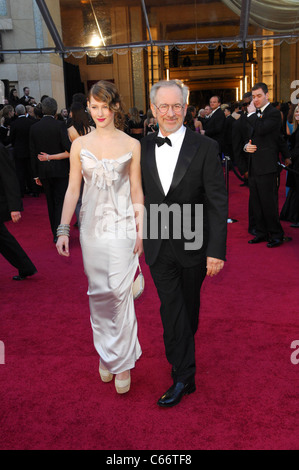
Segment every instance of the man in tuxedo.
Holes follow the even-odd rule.
[[[26,117],[26,108],[20,104],[15,107],[15,112],[18,118],[11,123],[10,130],[11,142],[13,149],[14,158],[15,160],[16,170],[20,185],[21,195],[23,197],[26,191],[32,194],[37,194],[36,187],[32,174],[29,142],[30,130],[31,126],[36,122]]]
[[[283,242],[284,238],[284,233],[279,219],[278,196],[278,188],[279,174],[278,170],[279,154],[282,147],[281,128],[281,116],[279,111],[270,104],[268,88],[266,84],[261,82],[256,84],[252,89],[252,101],[247,109],[247,121],[246,126],[249,127],[249,139],[243,149],[249,154],[249,169],[248,173],[249,181],[250,198],[256,227],[256,235],[253,239],[249,240],[249,244],[254,244],[267,241],[267,247],[271,248],[280,246]]]
[[[36,123],[31,127],[30,136],[30,151],[34,178],[39,186],[43,186],[46,197],[51,228],[54,242],[56,242],[56,232],[57,228],[60,223],[61,216],[65,193],[67,189],[69,176],[69,154],[71,143],[68,137],[66,124],[62,121],[54,119],[57,111],[57,103],[54,98],[48,97],[42,101],[42,110],[43,116],[40,121]]]
[[[210,99],[210,107],[212,111],[204,122],[203,129],[201,133],[217,141],[219,146],[219,156],[221,156],[223,149],[223,145],[225,125],[225,116],[221,108],[221,100],[219,96],[212,96]]]
[[[250,104],[252,100],[252,96],[251,92],[246,92],[243,96],[243,100],[239,119],[234,121],[232,131],[233,135],[232,144],[234,156],[234,161],[237,166],[239,171],[244,179],[244,186],[248,187],[248,179],[249,153],[245,152],[244,146],[249,140],[251,132],[251,127],[247,119],[247,109]],[[252,206],[249,193],[248,210],[248,231],[250,234],[255,235],[255,223]]]
[[[20,98],[19,103],[25,106],[29,105],[36,104],[35,99],[34,97],[30,96],[30,91],[29,87],[24,87],[23,90],[24,95]]]
[[[161,303],[160,313],[164,330],[164,340],[166,356],[172,367],[173,384],[159,400],[158,405],[162,407],[170,407],[178,404],[182,397],[195,391],[195,342],[194,337],[198,327],[200,300],[200,289],[206,275],[211,276],[218,274],[224,265],[226,250],[227,216],[227,195],[222,168],[218,156],[218,146],[216,142],[183,126],[184,118],[186,114],[189,90],[181,81],[175,80],[158,82],[151,89],[151,110],[159,125],[159,132],[147,135],[141,142],[141,166],[145,201],[144,234],[144,249],[146,262],[149,266]]]
[[[37,272],[37,269],[23,249],[12,234],[10,233],[4,223],[11,220],[16,224],[21,218],[21,212],[23,209],[18,180],[15,171],[14,161],[10,156],[7,149],[0,142],[0,252],[11,265],[18,269],[19,274],[13,277],[13,280],[24,280],[26,277],[31,276]]]

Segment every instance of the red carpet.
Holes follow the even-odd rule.
[[[145,266],[146,292],[135,304],[139,325],[139,338],[144,353],[132,374],[132,389],[124,397],[116,394],[113,383],[103,384],[98,375],[98,359],[93,346],[89,316],[86,279],[83,270],[77,229],[72,230],[71,259],[63,259],[58,256],[51,237],[44,196],[37,199],[25,198],[22,221],[18,226],[8,225],[38,268],[39,273],[23,282],[14,282],[11,278],[17,272],[4,259],[0,258],[0,340],[5,344],[5,364],[0,364],[0,449],[13,450],[65,449],[140,450],[299,449],[298,410],[298,380],[299,366],[291,362],[291,343],[299,338],[298,293],[299,230],[290,228],[288,223],[283,223],[286,233],[294,240],[270,251],[264,244],[248,246],[247,219],[248,191],[232,173],[230,179],[230,217],[237,219],[238,223],[228,224],[228,253],[225,268],[219,276],[205,281],[202,291],[201,319],[197,339],[197,391],[172,409],[160,409],[156,404],[157,399],[171,385],[170,368],[165,359],[158,299],[148,270]],[[284,199],[285,189],[283,183],[280,192],[280,204]]]

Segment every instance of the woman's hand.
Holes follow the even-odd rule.
[[[38,159],[41,161],[50,161],[49,155],[48,154],[44,152],[40,152],[38,155]]]
[[[56,245],[57,250],[60,255],[68,257],[70,256],[69,249],[69,237],[64,235],[60,235],[62,236],[59,236]]]
[[[143,251],[143,243],[142,239],[140,239],[137,235],[137,238],[134,249],[134,254],[136,254],[137,253],[139,257],[142,255]]]

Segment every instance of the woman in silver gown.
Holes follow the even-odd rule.
[[[131,378],[130,371],[142,353],[137,335],[137,327],[132,290],[132,284],[138,264],[138,258],[143,252],[142,239],[143,196],[140,167],[140,142],[118,129],[123,116],[121,100],[115,85],[101,80],[91,88],[88,100],[89,111],[96,125],[96,130],[75,140],[72,145],[70,156],[70,179],[65,198],[61,221],[58,232],[57,250],[60,255],[69,256],[69,226],[79,197],[82,175],[84,179],[84,188],[80,218],[80,241],[82,250],[84,269],[88,279],[88,290],[91,324],[93,333],[94,345],[100,357],[99,373],[103,381],[110,382],[115,374],[115,388],[118,393],[125,393],[130,389]]]

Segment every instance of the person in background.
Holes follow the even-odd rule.
[[[48,97],[43,100],[41,104],[43,116],[38,122],[31,126],[30,133],[30,150],[33,176],[38,186],[42,186],[46,195],[50,224],[53,236],[53,240],[56,244],[56,236],[57,228],[60,222],[65,193],[68,185],[69,171],[69,154],[71,143],[68,137],[66,123],[55,119],[57,108],[57,103],[54,98]]]
[[[135,107],[129,109],[128,131],[129,135],[130,135],[134,138],[140,141],[144,136],[144,124],[142,119],[140,116],[138,109]]]
[[[20,104],[24,105],[24,106],[36,104],[35,98],[31,96],[30,95],[30,91],[29,87],[24,87],[23,90],[24,95],[20,98],[19,103]]]
[[[11,143],[13,148],[13,152],[17,176],[20,184],[21,197],[24,197],[25,194],[29,194],[35,197],[39,194],[36,190],[36,185],[33,178],[31,165],[30,152],[30,146],[29,139],[31,126],[34,125],[35,121],[26,117],[26,112],[25,108],[22,104],[16,105],[15,111],[17,118],[16,120],[12,122],[10,130]]]
[[[267,247],[272,248],[280,246],[284,240],[284,232],[279,219],[278,204],[278,165],[282,142],[281,127],[281,114],[279,110],[273,107],[269,101],[269,94],[267,85],[261,81],[252,88],[252,100],[247,109],[247,130],[249,127],[249,140],[244,146],[245,152],[249,153],[249,168],[248,175],[249,181],[250,199],[256,227],[256,236],[247,243],[254,244],[263,242],[267,242]]]
[[[299,105],[296,105],[293,114],[293,124],[292,128],[293,132],[289,135],[289,142],[291,159],[289,161],[287,165],[290,169],[288,179],[290,175],[289,189],[286,200],[282,208],[280,215],[280,219],[287,221],[292,222],[291,227],[294,228],[299,228],[299,158]],[[292,170],[296,170],[293,173]]]
[[[82,104],[78,101],[74,101],[70,109],[70,116],[72,125],[68,129],[68,135],[71,142],[72,142],[79,137],[87,134],[96,128],[90,124],[90,119],[88,114]],[[78,200],[75,211],[77,221],[76,221],[75,225],[80,227],[80,219],[79,214],[81,209],[82,201],[82,197],[84,186],[84,180],[82,179],[79,199]]]
[[[37,271],[36,267],[15,238],[8,230],[5,223],[11,220],[17,224],[21,219],[21,212],[23,209],[22,201],[20,193],[18,180],[16,174],[13,160],[9,156],[8,151],[0,142],[0,252],[7,261],[18,270],[18,274],[13,276],[13,280],[18,281],[24,280],[28,277],[34,275]]]
[[[9,100],[8,100],[10,105],[14,108],[19,104],[20,104],[20,100],[18,96],[18,93],[16,88],[12,88],[9,95]]]

